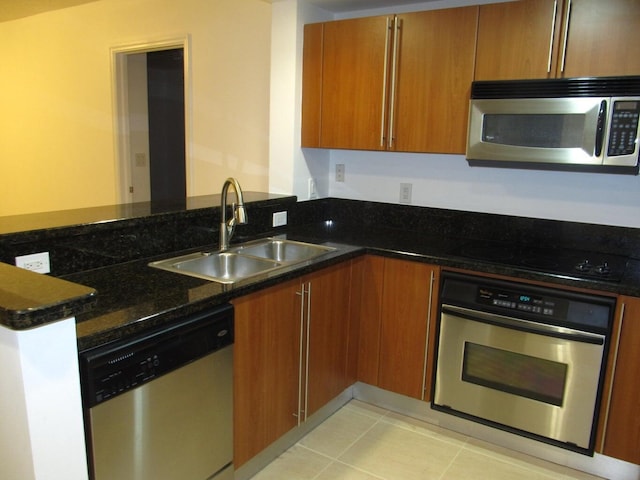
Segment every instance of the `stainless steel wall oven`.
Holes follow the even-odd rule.
[[[588,455],[593,455],[596,427],[615,302],[614,298],[572,292],[474,276],[445,272],[442,278],[438,325],[438,339],[432,408],[457,415]]]

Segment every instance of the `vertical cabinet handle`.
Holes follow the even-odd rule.
[[[435,274],[433,270],[431,270],[430,275],[430,279],[428,300],[427,323],[426,329],[425,350],[423,365],[422,391],[421,398],[423,401],[425,400],[427,384],[427,365],[429,353],[428,349],[429,345],[429,337],[431,320],[432,310],[433,288],[435,280]]]
[[[309,362],[310,340],[311,311],[311,303],[312,299],[311,292],[311,282],[308,282],[307,287],[307,307],[306,330],[306,341],[305,370],[304,405],[304,420],[307,421],[308,403],[308,390],[309,384],[308,380],[309,376]]]
[[[386,23],[385,48],[383,70],[383,78],[381,118],[380,125],[381,125],[380,134],[380,147],[384,147],[386,143],[385,140],[385,118],[386,106],[387,84],[389,53],[389,48],[391,25],[391,19],[387,16]]]
[[[603,431],[600,449],[600,453],[604,453],[607,431],[607,425],[611,407],[611,402],[613,391],[616,370],[618,359],[621,338],[623,327],[625,308],[624,302],[621,306],[619,322],[619,327],[616,339],[611,376],[611,380],[607,394],[607,406],[603,423]]]
[[[554,40],[556,24],[557,10],[558,4],[558,0],[554,0],[554,5],[551,30],[551,34],[549,43],[548,66],[547,71],[548,75],[551,72],[552,56]]]
[[[303,368],[304,342],[304,337],[305,303],[306,305],[305,298],[306,291],[303,283],[300,292],[296,292],[297,295],[301,296],[299,326],[300,324],[299,347],[299,363],[298,386],[298,401],[297,412],[293,414],[297,419],[297,424],[299,427],[302,422],[301,418],[302,416],[302,406],[303,396],[302,398]]]
[[[563,73],[565,69],[565,65],[567,49],[568,39],[570,24],[570,20],[572,4],[572,0],[568,0],[564,30],[564,34],[562,51],[561,64],[561,73]]]
[[[310,334],[311,310],[311,282],[301,284],[301,291],[295,293],[301,297],[300,312],[299,360],[298,389],[298,411],[292,415],[297,418],[299,427],[307,419],[308,401],[308,392],[309,356]]]
[[[399,41],[400,19],[396,16],[393,23],[393,49],[391,71],[391,87],[390,98],[389,117],[388,148],[393,148],[394,140],[394,124],[395,110],[396,90],[396,86],[398,62],[398,49]]]

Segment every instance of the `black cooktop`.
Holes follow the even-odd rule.
[[[480,241],[465,243],[451,254],[481,261],[504,264],[515,267],[546,273],[570,277],[603,281],[619,282],[623,277],[628,261],[627,257],[612,254],[557,248],[547,248],[532,246],[515,246],[498,242]]]

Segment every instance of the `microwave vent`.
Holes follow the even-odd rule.
[[[619,96],[640,96],[640,76],[626,76],[624,77],[592,77],[560,79],[524,80],[485,81],[476,81],[472,82],[471,98],[476,99],[525,98],[549,98]]]

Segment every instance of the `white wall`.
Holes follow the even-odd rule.
[[[189,149],[193,174],[188,185],[189,195],[205,195],[219,192],[226,177],[237,176],[245,190],[266,190],[268,186],[271,5],[261,0],[102,0],[0,23],[0,57],[2,61],[0,80],[0,176],[5,186],[0,193],[0,216],[112,204],[119,201],[116,165],[111,50],[188,36],[190,40],[190,117],[191,133]]]
[[[0,423],[0,479],[39,480],[86,480],[88,476],[80,388],[75,318],[70,318],[29,330],[15,331],[0,325],[0,383],[2,390],[0,397],[0,409],[2,416]]]
[[[320,196],[328,197],[329,159],[329,151],[302,152],[300,145],[302,85],[301,81],[302,69],[303,24],[330,20],[334,18],[330,13],[296,0],[283,0],[273,2],[272,9],[271,92],[269,189],[271,193],[296,194],[301,199],[308,199],[307,181],[311,176],[318,180],[318,189]]]
[[[400,12],[400,7],[393,9],[379,9],[336,15],[307,6],[303,0],[283,0],[273,4],[273,27],[288,25],[288,41],[297,44],[295,58],[291,45],[285,54],[279,57],[273,51],[272,75],[286,65],[287,76],[296,75],[295,94],[290,91],[286,96],[272,96],[272,112],[276,103],[281,108],[295,109],[294,121],[272,118],[271,135],[281,135],[286,131],[288,153],[283,152],[275,158],[272,150],[270,172],[272,178],[277,171],[293,171],[293,178],[286,183],[300,200],[308,199],[307,180],[311,175],[317,178],[320,196],[399,203],[399,183],[412,183],[412,204],[416,205],[620,226],[640,227],[640,176],[478,168],[470,168],[462,155],[405,154],[373,152],[300,149],[302,24],[338,18],[390,13],[394,10]],[[406,7],[402,11],[441,8],[491,2],[483,0],[440,0]],[[345,164],[346,178],[345,183],[335,182],[335,164]],[[295,20],[298,24],[295,33],[292,24]]]
[[[412,183],[412,204],[440,208],[495,213],[519,216],[633,227],[640,228],[640,176],[521,170],[496,168],[469,167],[463,155],[433,155],[346,151],[331,151],[329,195],[333,197],[399,203],[400,183]],[[335,166],[338,162],[345,165],[345,183],[335,182]]]

